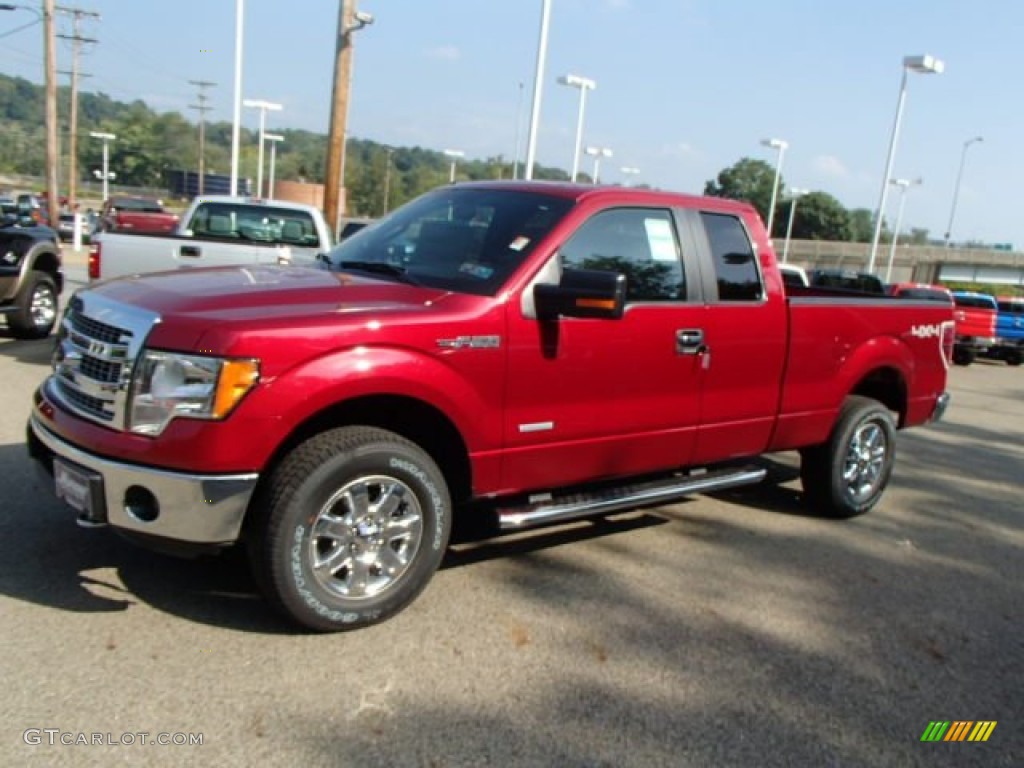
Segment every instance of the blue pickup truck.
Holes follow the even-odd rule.
[[[1004,360],[1010,366],[1020,366],[1024,360],[1024,297],[999,296],[997,300],[998,311],[996,321],[996,343],[983,354],[987,358]]]

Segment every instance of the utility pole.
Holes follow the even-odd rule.
[[[337,234],[340,217],[346,207],[344,182],[345,144],[347,132],[347,116],[351,84],[352,62],[352,34],[373,22],[373,15],[355,10],[355,0],[340,0],[330,123],[327,150],[324,192],[324,214],[333,234]]]
[[[59,38],[72,40],[72,70],[66,73],[71,75],[68,166],[68,205],[74,211],[77,196],[77,134],[78,112],[78,78],[83,75],[79,73],[79,57],[82,43],[97,43],[95,39],[81,36],[81,22],[84,17],[101,18],[99,13],[73,7],[55,6],[57,12],[71,15],[73,19],[73,35],[57,35]]]
[[[324,213],[332,234],[336,234],[340,217],[344,209],[344,172],[343,163],[351,73],[351,40],[348,30],[353,20],[355,0],[341,0],[339,9],[332,102],[326,161],[324,195]]]
[[[59,150],[57,128],[56,44],[54,22],[55,0],[43,0],[45,78],[46,167],[47,189],[47,206],[50,219],[48,223],[55,229],[59,220],[57,187],[58,183],[58,156]]]
[[[198,195],[204,195],[204,183],[205,167],[204,163],[205,147],[205,114],[213,108],[207,105],[208,98],[204,90],[217,84],[213,82],[201,80],[190,80],[189,83],[198,87],[197,99],[198,104],[190,105],[190,108],[199,111],[199,135],[198,180]]]

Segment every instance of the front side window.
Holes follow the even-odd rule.
[[[739,218],[732,215],[702,212],[701,216],[711,249],[716,276],[719,301],[757,301],[765,297],[753,248],[745,228]]]
[[[426,194],[345,239],[328,256],[331,269],[366,273],[453,291],[482,295],[494,295],[573,205],[573,200],[539,193],[507,190],[451,187]]]
[[[677,301],[685,298],[685,280],[680,258],[680,250],[670,212],[662,209],[624,208],[600,212],[585,222],[559,250],[563,269],[586,269],[618,272],[627,275],[627,301]]]

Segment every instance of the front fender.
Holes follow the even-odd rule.
[[[250,406],[255,409],[271,408],[277,410],[275,432],[288,434],[317,414],[342,402],[366,396],[401,396],[421,401],[444,413],[454,424],[471,452],[491,450],[500,447],[502,426],[503,362],[500,349],[458,350],[444,356],[431,356],[417,350],[395,347],[360,346],[336,352],[307,362],[264,383],[252,393]]]

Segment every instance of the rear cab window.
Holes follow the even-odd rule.
[[[210,202],[199,205],[188,223],[187,229],[192,235],[222,239],[237,240],[273,245],[287,245],[312,248],[320,247],[320,240],[313,217],[308,211],[265,205],[223,202]]]

